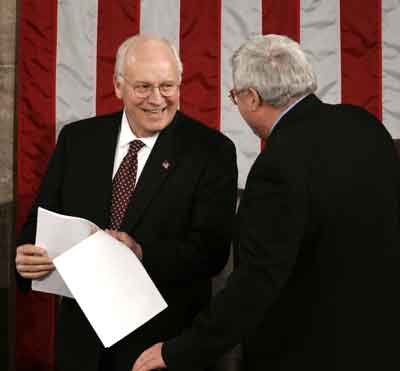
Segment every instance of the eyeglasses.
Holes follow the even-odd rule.
[[[236,89],[232,89],[229,91],[229,95],[228,95],[231,101],[234,105],[238,105],[238,99],[237,101],[238,96],[242,95],[243,94],[248,92],[248,89],[245,89],[237,91]]]
[[[170,97],[176,93],[180,85],[176,83],[172,82],[165,82],[157,86],[151,84],[145,83],[140,83],[134,84],[127,80],[123,74],[119,74],[127,83],[132,89],[136,96],[140,98],[147,98],[153,93],[154,89],[158,89],[161,95],[165,97]]]

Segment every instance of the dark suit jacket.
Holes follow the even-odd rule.
[[[269,137],[265,149],[259,156],[250,171],[238,213],[240,254],[239,268],[231,275],[225,290],[213,300],[211,308],[197,318],[192,330],[164,344],[162,352],[170,371],[190,369],[189,365],[203,365],[214,360],[223,351],[243,339],[244,357],[243,370],[267,370],[271,371],[316,370],[399,370],[400,364],[397,348],[400,330],[399,321],[400,248],[399,225],[400,188],[399,165],[392,140],[382,124],[366,111],[350,105],[325,105],[312,94],[300,102],[282,118]]]
[[[173,122],[161,132],[140,177],[133,196],[120,229],[134,237],[143,246],[144,266],[150,275],[168,304],[168,308],[136,331],[110,348],[110,356],[115,370],[130,370],[132,363],[142,351],[155,342],[177,335],[190,324],[195,315],[207,304],[210,298],[210,279],[223,268],[228,257],[233,217],[236,203],[237,173],[235,149],[233,143],[223,135],[177,112]],[[41,206],[57,212],[85,218],[104,228],[108,223],[114,155],[122,112],[105,116],[92,118],[68,125],[61,131],[54,154],[49,164],[35,204],[19,239],[19,243],[33,242],[35,237],[36,209]],[[99,340],[75,301],[64,297],[61,303],[56,332],[56,362],[59,370],[73,370],[96,371],[101,347]],[[20,285],[26,288],[30,282],[19,278]],[[166,159],[170,165],[166,170],[162,165]]]

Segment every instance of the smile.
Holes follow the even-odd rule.
[[[143,111],[149,113],[160,113],[164,111],[166,111],[164,110],[168,107],[163,107],[165,108],[155,109],[146,109],[142,108]]]

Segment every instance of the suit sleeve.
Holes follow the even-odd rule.
[[[65,130],[63,129],[60,134],[56,147],[48,164],[46,172],[43,178],[36,198],[33,204],[16,242],[17,247],[23,244],[34,244],[36,234],[37,214],[37,210],[39,206],[56,212],[60,212],[61,204],[61,199],[60,194],[64,168],[65,164],[65,149],[66,145]],[[16,274],[17,284],[21,290],[26,291],[31,287],[31,280],[23,278],[17,273]]]
[[[280,168],[274,169],[263,158],[259,158],[249,176],[239,211],[239,237],[240,259],[239,268],[232,273],[225,288],[212,301],[208,309],[200,314],[194,322],[193,327],[178,337],[164,343],[162,353],[169,370],[178,371],[189,369],[195,364],[201,369],[214,362],[226,351],[241,341],[243,336],[257,326],[289,277],[295,263],[300,242],[303,236],[307,217],[306,187],[297,175],[291,174]]]
[[[180,282],[185,284],[189,281],[208,279],[219,272],[225,265],[229,255],[233,219],[236,205],[237,187],[237,176],[236,153],[234,145],[230,140],[223,138],[208,157],[207,163],[198,183],[196,191],[193,195],[191,218],[188,229],[180,239],[163,240],[155,242],[163,248],[144,250],[144,265],[152,277],[160,282]]]

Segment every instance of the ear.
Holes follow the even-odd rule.
[[[262,101],[260,96],[258,92],[253,88],[249,88],[250,102],[250,107],[251,111],[255,111],[262,105]]]
[[[120,80],[117,76],[114,76],[113,78],[113,82],[115,94],[118,99],[122,99],[122,84]]]

